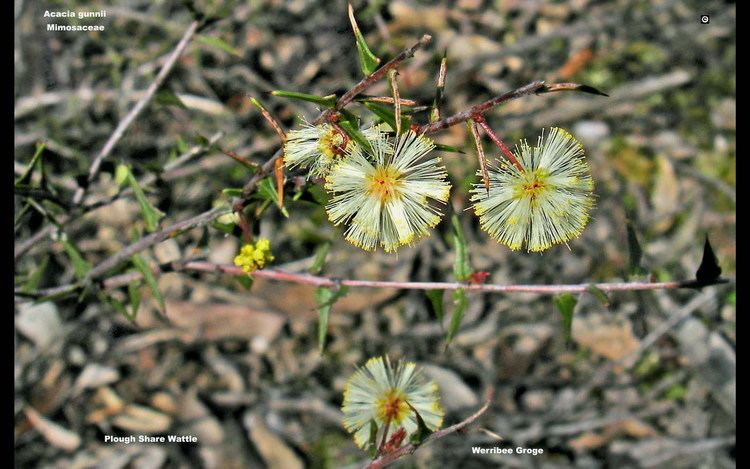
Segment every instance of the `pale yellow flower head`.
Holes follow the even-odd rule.
[[[380,441],[387,423],[390,436],[401,427],[405,430],[408,437],[418,430],[417,418],[414,409],[418,412],[428,429],[433,431],[439,429],[443,422],[444,411],[441,405],[437,384],[423,376],[421,372],[414,363],[401,361],[394,367],[390,364],[390,359],[386,356],[371,359],[349,379],[345,387],[342,408],[344,415],[343,423],[348,432],[353,434],[356,444],[364,450],[370,441]]]
[[[346,157],[335,164],[326,177],[325,188],[333,195],[326,209],[330,220],[335,224],[344,223],[348,225],[345,235],[347,241],[370,252],[380,245],[386,252],[395,252],[399,246],[409,244],[422,237],[429,235],[429,230],[439,222],[442,214],[434,202],[444,203],[448,200],[450,188],[446,171],[439,158],[426,156],[436,147],[429,138],[410,131],[398,137],[390,137],[378,127],[373,127],[365,135],[372,148],[366,150],[357,145],[348,147]]]
[[[472,190],[475,213],[480,217],[480,226],[493,238],[513,250],[526,249],[531,252],[543,251],[556,244],[564,243],[579,236],[588,222],[590,211],[594,204],[593,190],[594,186],[589,166],[585,159],[582,145],[564,129],[552,128],[546,137],[540,136],[536,147],[530,147],[524,140],[516,153],[524,170],[504,161],[489,169],[490,183],[489,194],[483,184],[476,184]]]
[[[324,124],[315,126],[305,123],[302,127],[288,132],[284,148],[284,163],[290,170],[299,167],[307,169],[310,176],[315,177],[324,177],[332,165],[345,156],[347,148],[356,144],[345,133],[329,124]]]
[[[270,253],[270,243],[268,239],[259,239],[255,244],[246,244],[242,247],[240,252],[234,259],[234,264],[237,266],[242,268],[245,273],[250,273],[258,269],[262,269],[266,263],[274,260],[274,256]]]

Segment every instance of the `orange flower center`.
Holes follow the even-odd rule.
[[[397,425],[408,415],[409,409],[408,405],[406,402],[405,395],[401,391],[391,388],[383,396],[376,401],[376,411],[378,419],[384,422],[389,421],[393,424]]]
[[[376,168],[373,174],[367,177],[367,188],[368,192],[378,198],[381,202],[385,203],[397,196],[398,190],[402,183],[400,180],[400,172],[391,166],[385,166]]]
[[[347,142],[343,135],[333,128],[332,128],[321,137],[320,136],[318,143],[319,149],[323,155],[330,159],[343,155],[346,148]]]
[[[536,199],[549,188],[549,187],[546,181],[548,174],[546,171],[538,169],[526,174],[523,182],[516,186],[516,197],[529,197],[533,207],[536,203]]]

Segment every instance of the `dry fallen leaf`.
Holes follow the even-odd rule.
[[[75,433],[47,419],[40,414],[32,407],[26,406],[23,410],[27,418],[32,425],[51,445],[66,451],[73,451],[80,445],[81,441],[80,437]]]
[[[266,463],[269,469],[300,469],[304,467],[303,463],[295,453],[287,446],[285,442],[265,427],[260,417],[250,413],[246,413],[244,420],[245,425],[249,432],[251,441],[256,447]]]
[[[172,421],[171,417],[155,410],[135,404],[125,406],[123,412],[112,419],[112,424],[126,431],[137,432],[147,434],[156,434],[165,432],[170,428]]]
[[[638,348],[639,340],[634,336],[630,322],[622,320],[610,319],[597,315],[576,317],[573,322],[572,329],[572,339],[583,347],[587,347],[594,353],[605,357],[611,360],[620,360]]]
[[[225,304],[215,303],[198,303],[167,300],[166,305],[166,315],[174,327],[191,333],[193,339],[213,341],[231,338],[251,340],[256,337],[262,337],[270,342],[275,338],[286,321],[284,316],[266,309],[260,309],[256,304],[252,305]],[[146,312],[145,308],[138,312],[137,324],[143,328],[156,327],[159,323],[156,317]]]

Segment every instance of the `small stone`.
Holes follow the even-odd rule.
[[[59,316],[57,308],[55,304],[50,302],[40,303],[41,304],[25,303],[18,306],[19,312],[16,317],[15,325],[17,330],[32,341],[39,348],[44,349],[51,345],[62,333],[62,322]]]
[[[438,385],[441,396],[441,403],[446,410],[450,411],[478,405],[479,400],[475,393],[461,378],[458,374],[451,370],[433,365],[426,364],[422,366],[425,374],[435,381]]]
[[[90,363],[84,368],[77,378],[74,386],[75,392],[79,392],[85,389],[96,388],[118,381],[120,378],[120,374],[116,369],[98,364]]]

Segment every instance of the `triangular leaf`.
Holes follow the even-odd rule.
[[[428,436],[433,433],[426,425],[423,419],[417,410],[407,401],[406,403],[414,413],[417,421],[417,429],[410,437],[410,442],[417,446],[423,443]]]
[[[463,317],[468,306],[468,297],[464,289],[458,289],[453,292],[453,307],[451,319],[446,338],[448,344],[451,342],[459,330]]]
[[[134,281],[128,284],[128,296],[130,301],[131,311],[130,315],[126,317],[132,321],[135,321],[140,304],[141,299],[139,290],[138,286],[138,282]]]
[[[21,184],[27,184],[31,178],[34,169],[41,160],[42,154],[45,148],[45,143],[37,143],[36,146],[35,152],[30,162],[20,177],[16,179],[15,184],[17,186]]]
[[[144,192],[128,167],[124,165],[120,165],[116,171],[116,178],[125,179],[133,191],[141,211],[147,231],[152,232],[157,230],[159,220],[166,215],[151,204],[146,197]]]
[[[282,90],[275,90],[270,93],[275,96],[297,100],[311,102],[325,107],[332,108],[335,106],[337,99],[335,93],[324,97],[297,92]]]
[[[696,279],[682,283],[681,286],[688,288],[701,288],[707,286],[728,282],[728,280],[719,277],[722,271],[708,239],[706,236],[703,254],[701,263],[696,273]]]
[[[591,284],[587,287],[587,291],[591,294],[598,300],[599,300],[604,307],[609,307],[610,303],[609,296],[608,298],[607,294],[595,285]]]
[[[318,337],[319,351],[322,353],[325,347],[328,328],[328,323],[331,307],[336,301],[348,293],[348,287],[343,287],[334,289],[323,287],[315,289],[315,296],[319,314],[318,331]]]
[[[609,95],[591,86],[577,83],[557,83],[555,84],[544,84],[542,88],[537,91],[537,94],[561,91],[574,91],[608,97]]]
[[[347,120],[340,120],[339,125],[347,134],[351,138],[364,148],[371,149],[370,143],[365,137],[356,125],[353,125],[351,121]]]
[[[161,88],[156,94],[154,98],[156,102],[162,105],[169,106],[176,106],[187,110],[187,107],[179,97],[171,90],[167,88]]]
[[[391,107],[379,103],[369,102],[364,102],[365,107],[375,114],[380,119],[391,127],[391,129],[396,129],[396,120],[394,111]],[[410,116],[402,114],[401,123],[401,129],[408,129],[411,122]]]
[[[435,149],[441,151],[449,152],[453,153],[466,154],[465,152],[455,147],[444,144],[439,143],[435,143]]]
[[[329,242],[325,242],[317,248],[314,261],[312,265],[309,270],[310,273],[316,275],[320,273],[324,267],[328,255],[330,251],[331,243]]]
[[[151,269],[145,259],[138,254],[135,254],[130,258],[134,266],[143,276],[146,283],[149,287],[154,297],[158,302],[162,312],[165,312],[165,303],[160,291],[159,292],[157,281]]]
[[[231,198],[236,197],[241,197],[243,190],[242,188],[226,188],[222,190],[222,194],[223,194]]]
[[[722,271],[719,265],[716,257],[710,244],[708,237],[706,235],[704,246],[702,261],[696,273],[696,280],[703,284],[710,284],[718,280]]]
[[[378,448],[377,447],[377,436],[378,428],[376,423],[374,419],[371,419],[369,423],[369,435],[367,449],[368,453],[373,460],[377,455]]]
[[[629,253],[629,274],[632,276],[643,275],[646,271],[641,267],[642,250],[632,223],[629,219],[626,224]]]
[[[225,41],[217,37],[201,35],[196,35],[196,40],[201,43],[208,46],[222,50],[230,54],[240,57],[243,55],[240,52]]]
[[[348,7],[349,18],[355,37],[356,45],[361,69],[364,75],[368,76],[374,72],[378,67],[381,60],[371,52],[356,22],[352,5],[350,3]]]
[[[432,289],[425,292],[426,295],[429,300],[436,317],[437,321],[442,325],[443,320],[444,316],[443,301],[444,291],[442,290]]]
[[[40,283],[44,274],[49,263],[50,256],[48,255],[42,258],[42,260],[38,267],[30,274],[22,290],[24,292],[29,293],[37,290]]]
[[[563,293],[554,297],[553,302],[562,316],[563,324],[563,328],[566,340],[567,341],[571,341],[572,325],[574,310],[577,303],[577,298],[573,295],[569,293]]]
[[[253,280],[252,276],[248,275],[241,275],[234,278],[246,289],[249,290],[251,289],[253,284]]]
[[[455,279],[459,281],[466,281],[472,273],[468,257],[468,250],[462,227],[458,217],[454,214],[451,219],[453,228],[455,256],[453,272]]]
[[[64,248],[73,265],[75,275],[78,280],[83,279],[92,268],[91,264],[84,259],[74,245],[66,239],[62,239],[62,243]]]
[[[268,177],[261,180],[257,185],[258,193],[262,199],[268,202],[278,206],[280,202],[277,189],[274,182],[272,178]],[[281,206],[280,210],[283,215],[288,218],[289,214],[285,206]]]

